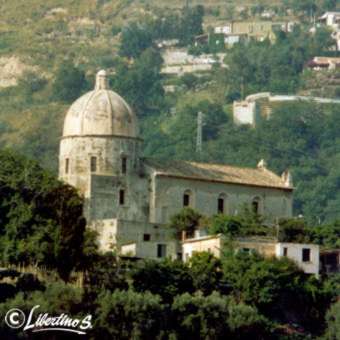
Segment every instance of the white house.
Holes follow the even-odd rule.
[[[319,19],[319,21],[324,22],[327,26],[332,28],[335,29],[339,28],[340,22],[340,12],[325,12]]]
[[[214,28],[214,33],[217,34],[231,34],[232,32],[232,23],[228,23],[223,26],[218,26]]]
[[[276,243],[275,247],[276,257],[286,257],[296,262],[303,271],[308,274],[314,274],[318,276],[320,266],[319,262],[320,256],[320,252],[319,245],[313,244],[291,243]]]
[[[286,243],[278,242],[275,238],[267,237],[247,237],[245,238],[238,238],[233,241],[233,245],[238,251],[249,252],[255,251],[266,257],[286,257],[293,261],[307,274],[315,274],[318,278],[320,266],[319,260],[320,254],[319,246],[315,244],[291,243]],[[185,240],[182,243],[182,255],[183,261],[187,261],[195,253],[206,251],[212,253],[215,257],[220,257],[222,253],[225,240],[222,235],[209,235]]]

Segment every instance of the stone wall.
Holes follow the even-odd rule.
[[[137,221],[129,221],[114,219],[108,219],[106,220],[100,220],[92,221],[90,227],[99,233],[98,242],[100,250],[104,252],[115,249],[119,252],[123,250],[125,254],[131,251],[133,256],[148,258],[158,258],[157,253],[157,248],[159,244],[166,245],[167,251],[167,257],[176,258],[179,251],[179,244],[175,237],[174,231],[162,225],[158,225],[149,223],[145,223]]]
[[[138,139],[118,137],[92,137],[69,137],[62,139],[60,147],[59,172],[59,177],[66,182],[76,187],[85,198],[86,202],[85,212],[88,220],[93,220],[113,218],[121,218],[133,220],[146,221],[148,212],[148,199],[147,180],[140,177],[141,172],[138,154],[139,154],[140,142]],[[96,171],[92,172],[90,168],[91,157],[96,157]],[[119,206],[119,191],[124,189],[124,204]],[[122,173],[122,157],[126,157],[127,161],[126,173]],[[68,158],[68,171],[66,171],[66,162]]]
[[[191,202],[190,206],[205,215],[210,216],[217,213],[217,200],[221,194],[225,194],[225,214],[236,215],[240,213],[244,205],[250,206],[253,199],[257,197],[260,199],[259,212],[266,217],[266,223],[274,223],[277,217],[292,217],[292,192],[288,190],[233,184],[175,178],[163,176],[154,176],[152,180],[150,206],[150,221],[153,223],[167,223],[171,216],[179,212],[183,207],[183,195],[186,190],[190,190],[192,194]]]

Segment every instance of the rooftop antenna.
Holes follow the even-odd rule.
[[[201,154],[202,152],[202,137],[203,119],[203,115],[201,111],[199,111],[197,115],[197,131],[196,148],[196,153]]]

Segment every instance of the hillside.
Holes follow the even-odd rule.
[[[255,130],[234,127],[231,118],[232,100],[255,92],[268,91],[279,93],[294,93],[304,89],[300,77],[305,61],[312,55],[325,50],[323,36],[310,37],[304,27],[289,39],[282,36],[272,47],[267,41],[237,46],[226,53],[229,69],[216,67],[209,73],[168,78],[159,74],[161,62],[156,52],[139,53],[133,62],[127,58],[118,56],[122,37],[122,28],[137,20],[142,21],[151,27],[154,19],[159,18],[184,15],[186,1],[167,1],[45,0],[12,1],[0,2],[0,147],[14,149],[30,158],[38,159],[43,166],[57,172],[59,139],[61,135],[63,118],[71,102],[80,95],[92,88],[94,75],[98,69],[105,68],[116,74],[111,79],[112,87],[125,98],[138,112],[144,142],[144,155],[165,158],[178,158],[230,163],[247,166],[255,166],[260,158],[265,158],[271,168],[279,173],[289,167],[293,170],[294,182],[298,189],[296,195],[295,214],[302,213],[314,220],[340,218],[340,210],[337,206],[338,175],[333,169],[337,162],[334,156],[338,151],[336,131],[338,107],[330,108],[326,119],[319,107],[299,106],[277,109],[276,119]],[[189,6],[204,4],[203,29],[233,18],[258,18],[258,13],[251,10],[260,4],[264,8],[276,8],[283,19],[288,12],[281,1],[209,1],[188,1]],[[203,154],[195,153],[197,111],[204,111],[203,144]],[[163,93],[163,84],[172,84],[178,89],[173,93]],[[300,126],[300,115],[307,115],[305,126]],[[297,12],[289,18],[295,19],[298,13],[304,21],[303,12]],[[322,206],[316,194],[315,187],[322,196]],[[63,98],[61,92],[72,94],[71,98]],[[70,62],[72,67],[62,70],[62,66]],[[77,73],[74,79],[68,74],[70,70]],[[66,77],[56,85],[57,76]],[[335,86],[332,91],[337,94],[338,90]],[[78,83],[71,82],[78,79]]]
[[[116,33],[121,27],[141,16],[154,14],[159,15],[170,10],[176,13],[181,11],[186,1],[134,1],[124,0],[120,1],[92,0],[73,1],[67,0],[28,0],[23,2],[16,0],[14,1],[1,1],[0,6],[0,88],[15,85],[25,72],[32,72],[37,75],[42,76],[49,81],[53,80],[57,65],[61,63],[66,59],[71,59],[90,76],[101,67],[111,67],[119,46],[119,37]],[[39,149],[29,150],[29,154],[44,161],[44,165],[56,169],[56,160],[55,155],[57,139],[61,132],[61,124],[67,105],[56,101],[47,100],[49,89],[45,89],[42,93],[34,94],[34,100],[26,100],[19,88],[13,87],[0,92],[1,145],[22,148],[28,140],[35,140],[38,133],[46,130],[53,132]],[[227,6],[224,1],[188,1],[190,5],[204,4],[206,12],[204,23],[209,24],[223,20],[227,11],[231,5],[235,8],[252,5],[251,1],[228,2]],[[219,9],[218,13],[210,11],[213,9]],[[271,1],[262,1],[264,5]],[[52,156],[53,162],[49,162]],[[45,151],[49,154],[44,155]]]

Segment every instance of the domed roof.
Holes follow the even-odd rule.
[[[134,113],[125,100],[116,93],[110,90],[107,83],[106,71],[102,70],[97,73],[96,80],[95,89],[87,93],[75,101],[67,112],[64,124],[63,137],[76,136],[93,135],[97,136],[106,135],[112,135],[138,138],[137,119]]]

